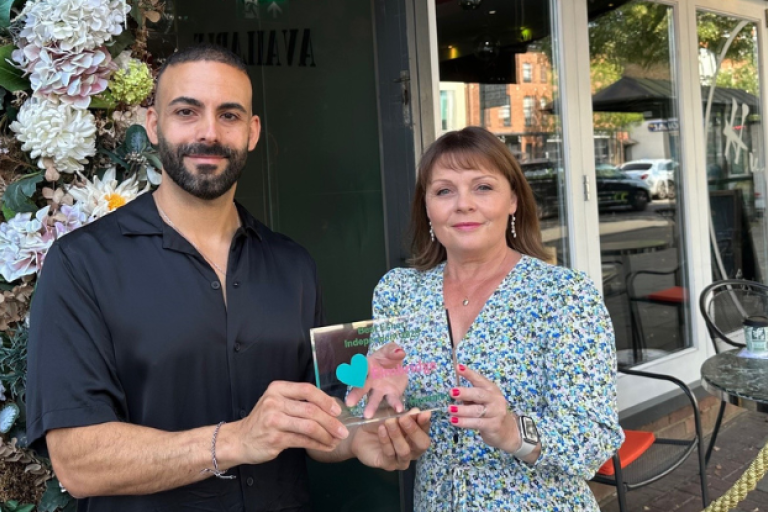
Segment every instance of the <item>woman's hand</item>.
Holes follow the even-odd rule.
[[[385,344],[367,357],[369,373],[363,388],[352,388],[344,401],[348,407],[355,406],[367,393],[368,401],[364,411],[364,418],[372,418],[378,409],[380,404],[384,399],[397,413],[402,413],[405,409],[401,399],[406,389],[408,382],[407,372],[403,365],[405,354],[404,350],[395,342]]]
[[[477,430],[486,444],[510,453],[517,451],[521,447],[522,442],[515,414],[509,410],[507,401],[496,384],[478,373],[461,364],[457,366],[460,375],[469,381],[474,386],[468,388],[460,387],[451,389],[451,396],[454,400],[463,401],[462,405],[449,405],[450,420],[453,426]]]
[[[360,425],[352,434],[352,453],[365,465],[390,471],[407,469],[411,461],[417,459],[429,448],[431,441],[429,436],[431,413],[412,409],[409,414],[379,422]]]

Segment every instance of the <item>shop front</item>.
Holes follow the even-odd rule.
[[[613,322],[619,363],[671,374],[695,385],[700,367],[712,350],[696,298],[713,279],[737,277],[766,281],[765,157],[766,135],[762,127],[766,33],[763,0],[630,0],[233,0],[216,3],[187,0],[173,3],[153,32],[149,48],[156,58],[197,41],[210,41],[230,48],[245,59],[254,84],[255,110],[263,119],[264,133],[238,188],[238,199],[269,225],[305,245],[318,262],[329,323],[368,318],[372,288],[387,269],[405,264],[409,207],[418,156],[439,134],[471,125],[484,126],[498,136],[519,159],[537,197],[543,240],[557,252],[558,263],[586,271],[602,290]],[[312,472],[318,510],[411,510],[397,476],[368,470],[353,463]],[[619,407],[625,415],[669,394],[668,387],[639,386],[630,377],[619,377]]]

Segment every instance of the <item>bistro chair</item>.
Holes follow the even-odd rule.
[[[731,347],[740,348],[746,347],[743,341],[743,320],[750,316],[768,316],[768,286],[756,282],[737,279],[729,279],[715,282],[704,289],[699,298],[699,307],[706,324],[716,353],[721,353],[721,343]],[[704,461],[708,463],[721,426],[727,402],[721,401],[719,410]]]
[[[671,376],[621,368],[620,372],[633,376],[671,382],[677,385],[688,398],[693,409],[695,433],[693,439],[681,439],[659,438],[650,432],[625,430],[625,440],[620,448],[598,471],[591,481],[616,487],[620,512],[628,511],[626,492],[651,484],[663,478],[681,466],[695,451],[698,459],[703,508],[709,503],[704,455],[701,420],[697,400],[688,386],[683,382]]]
[[[636,293],[635,281],[640,275],[673,276],[675,284],[680,282],[680,267],[675,267],[674,269],[666,270],[642,270],[631,273],[627,280],[627,286],[631,307],[631,314],[636,325],[637,334],[641,347],[645,348],[645,335],[643,331],[640,304],[647,304],[674,307],[681,322],[684,317],[684,310],[685,306],[688,302],[688,292],[687,288],[674,284],[668,287],[662,288],[646,294],[640,294]]]

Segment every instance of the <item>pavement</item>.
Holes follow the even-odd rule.
[[[716,445],[707,469],[709,494],[712,501],[724,494],[742,475],[768,440],[768,414],[745,411],[724,424],[718,436]],[[703,508],[701,498],[697,459],[694,453],[681,467],[657,482],[627,493],[628,512],[701,512]],[[768,476],[764,476],[758,485],[732,512],[768,512]],[[618,503],[614,494],[600,501],[601,512],[619,512]],[[708,444],[708,437],[705,443],[705,448]]]

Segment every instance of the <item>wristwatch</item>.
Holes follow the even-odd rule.
[[[539,442],[539,435],[534,422],[533,419],[527,416],[517,416],[518,427],[522,441],[521,447],[515,452],[512,455],[519,459],[524,458],[535,450]]]

